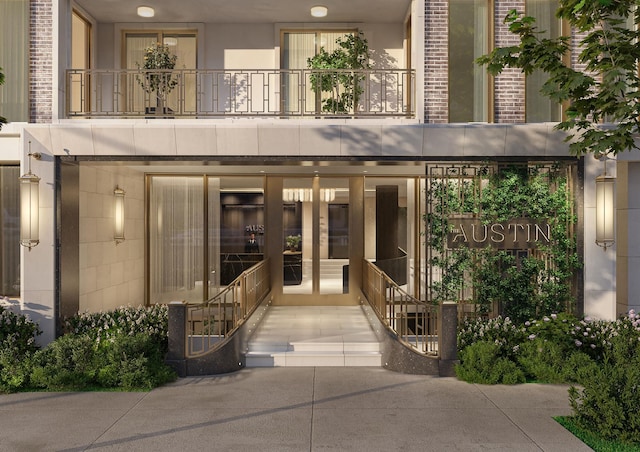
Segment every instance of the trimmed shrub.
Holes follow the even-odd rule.
[[[32,387],[55,391],[68,390],[80,390],[92,386],[95,380],[96,368],[94,341],[87,335],[66,335],[59,338],[35,354],[33,360],[33,367],[30,379]]]
[[[460,352],[460,364],[456,365],[455,369],[457,377],[462,380],[472,383],[485,384],[516,384],[525,382],[525,375],[516,363],[501,355],[502,347],[492,342],[483,341],[479,341],[467,347]]]
[[[526,342],[520,347],[517,359],[518,362],[527,376],[535,380],[548,383],[561,383],[565,381],[565,375],[563,371],[563,362],[566,357],[561,346],[554,342],[545,340],[538,338],[533,339],[533,340]]]
[[[102,343],[99,348],[99,359],[102,363],[97,374],[97,383],[103,387],[116,387],[126,390],[148,390],[165,383],[175,380],[175,374],[169,367],[164,364],[164,355],[153,338],[142,334],[137,334],[132,336],[118,336],[112,341]]]
[[[612,347],[604,352],[604,359],[600,365],[590,365],[579,370],[578,381],[582,388],[571,387],[569,391],[570,402],[575,414],[575,420],[578,425],[607,439],[640,444],[640,399],[637,392],[640,387],[640,342],[637,335],[628,330],[612,338]]]

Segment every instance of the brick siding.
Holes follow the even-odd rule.
[[[53,25],[52,0],[30,0],[30,45],[29,68],[29,107],[30,123],[50,123],[52,119],[53,81]]]

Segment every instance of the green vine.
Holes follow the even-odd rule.
[[[430,287],[431,300],[436,303],[444,301],[473,302],[479,315],[499,314],[508,316],[515,321],[525,321],[530,318],[563,311],[571,311],[575,300],[573,281],[575,272],[580,266],[575,237],[570,233],[577,219],[573,211],[573,203],[567,179],[565,165],[558,164],[550,166],[510,166],[501,168],[481,167],[473,177],[464,177],[465,170],[455,176],[435,178],[430,181],[427,196],[430,208],[425,217],[427,224],[427,244],[430,250],[429,264],[435,277]],[[538,221],[548,222],[551,226],[551,242],[547,245],[539,244],[537,249],[521,250],[500,250],[488,247],[479,249],[462,248],[447,249],[447,233],[452,232],[451,215],[479,218],[485,225],[525,217]]]

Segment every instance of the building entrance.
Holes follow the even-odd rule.
[[[300,178],[283,178],[282,200],[283,248],[282,256],[283,264],[283,295],[330,295],[335,296],[349,293],[348,273],[349,265],[349,207],[350,203],[349,178],[314,177]]]
[[[274,304],[293,305],[357,305],[360,292],[364,259],[374,262],[410,293],[419,295],[420,263],[419,239],[421,223],[419,178],[346,175],[288,174],[284,175],[245,176],[239,175],[181,175],[147,174],[146,213],[146,290],[148,303],[162,303],[174,300],[198,302],[210,299],[251,266],[268,258]]]

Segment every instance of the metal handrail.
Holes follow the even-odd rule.
[[[67,69],[66,74],[66,117],[104,118],[153,117],[279,117],[401,117],[415,117],[415,71],[406,69],[369,69],[365,70],[313,69],[276,69],[270,70],[194,69],[153,70],[137,69]],[[345,112],[323,111],[323,104],[339,105],[342,94],[349,98],[355,95],[357,101],[355,106]],[[145,83],[145,80],[162,80],[166,95],[151,90],[157,83]],[[331,80],[333,84],[331,91],[318,91],[319,82],[326,88],[326,80]]]
[[[270,292],[270,280],[268,259],[260,262],[243,272],[227,286],[216,295],[203,303],[188,303],[187,308],[187,357],[196,357],[213,350],[223,343],[224,339],[231,336],[253,312]]]
[[[363,283],[362,290],[369,303],[383,324],[395,332],[399,340],[419,353],[435,356],[438,352],[438,333],[437,328],[438,306],[417,299],[408,294],[397,285],[393,280],[374,264],[365,259],[363,267]]]

